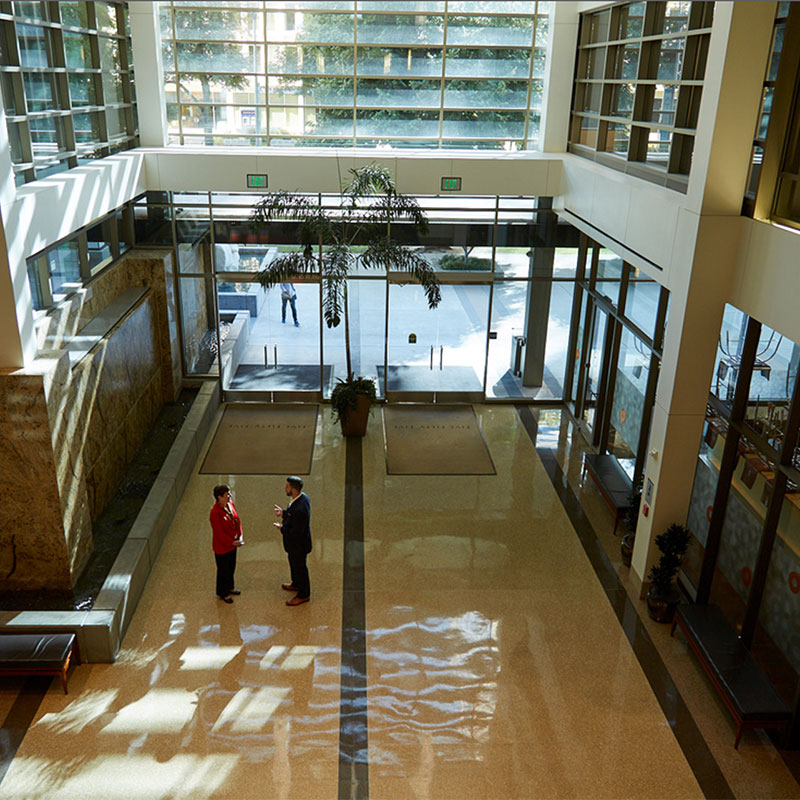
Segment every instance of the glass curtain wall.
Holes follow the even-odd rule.
[[[487,385],[487,396],[496,398],[525,397],[543,401],[562,398],[565,394],[564,385],[578,251],[576,230],[557,223],[546,198],[540,198],[536,212],[518,198],[500,198],[498,206]]]
[[[581,425],[591,444],[601,452],[614,454],[635,485],[642,478],[668,308],[668,291],[610,250],[583,235],[578,251],[577,276],[573,305],[576,317],[567,347],[566,385],[570,387],[568,399],[575,417]]]
[[[774,220],[791,227],[800,228],[800,118],[800,111],[797,100],[800,76],[800,4],[780,1],[777,5],[769,57],[767,64],[753,144],[750,169],[743,204],[743,213],[761,220]]]
[[[576,274],[577,232],[568,224],[558,222],[549,198],[417,197],[430,222],[427,234],[417,239],[393,226],[393,234],[421,253],[439,274],[443,298],[439,309],[429,310],[419,288],[405,275],[356,266],[347,285],[352,363],[355,373],[376,379],[381,393],[425,392],[441,400],[454,393],[468,393],[474,398],[558,401],[563,398]],[[182,314],[187,373],[220,375],[225,391],[314,392],[327,397],[336,379],[345,377],[344,325],[329,329],[322,322],[320,275],[306,275],[287,290],[279,286],[265,291],[254,278],[277,254],[298,249],[297,223],[277,221],[255,232],[248,219],[257,194],[201,193],[153,193],[137,211],[137,226],[157,237],[169,231],[179,267],[180,290],[188,292],[187,309],[205,309],[205,313]],[[340,200],[338,196],[308,195],[314,201],[333,208]],[[216,288],[216,323],[207,300],[209,285]]]
[[[618,4],[581,16],[569,143],[569,151],[612,167],[683,192],[687,187],[707,56],[714,2],[671,1],[667,2],[633,2]]]
[[[0,82],[16,184],[20,185],[138,145],[138,127],[132,77],[132,61],[127,2],[2,2],[0,6]]]
[[[684,579],[695,588],[698,602],[718,604],[764,668],[779,693],[791,704],[796,702],[800,664],[800,528],[800,385],[798,381],[799,345],[729,305],[723,319],[687,523],[692,533],[691,549],[684,567]],[[791,733],[795,745],[800,737],[800,730]]]
[[[550,3],[518,0],[402,2],[295,0],[291,2],[162,2],[160,18],[170,142],[188,145],[246,145],[477,148],[520,150],[538,148]]]

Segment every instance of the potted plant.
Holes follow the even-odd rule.
[[[337,384],[331,393],[331,405],[334,419],[341,424],[343,435],[348,436],[361,436],[365,434],[371,406],[376,400],[376,390],[374,381],[360,377],[354,378],[351,373],[346,380],[338,379]]]
[[[680,565],[688,549],[690,535],[688,530],[685,526],[675,523],[673,523],[661,534],[655,538],[655,545],[664,553],[670,553],[676,556]]]
[[[647,606],[651,618],[659,622],[671,622],[680,597],[675,581],[682,559],[688,548],[689,532],[685,526],[673,523],[661,534],[656,537],[655,542],[662,554],[660,560],[652,566],[649,574],[650,586],[647,593]]]
[[[344,321],[345,337],[346,378],[339,380],[331,395],[334,418],[342,421],[344,435],[364,435],[350,432],[347,423],[360,404],[370,406],[376,399],[376,383],[370,378],[354,378],[351,361],[347,276],[355,267],[407,273],[423,287],[429,308],[436,308],[441,300],[440,285],[433,266],[419,253],[406,245],[410,225],[416,235],[427,233],[427,219],[415,198],[398,193],[387,168],[374,164],[350,170],[350,180],[342,187],[339,205],[322,205],[318,196],[281,191],[262,196],[252,208],[251,225],[257,231],[276,221],[297,224],[300,245],[297,250],[278,254],[257,276],[258,282],[267,289],[310,273],[319,273],[322,283],[323,315],[327,326],[332,329]],[[392,234],[400,228],[406,232],[402,242]]]

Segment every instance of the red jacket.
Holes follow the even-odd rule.
[[[219,503],[214,503],[210,513],[210,521],[213,533],[212,546],[215,554],[225,554],[230,552],[235,548],[234,541],[242,537],[242,528],[240,519],[232,502],[228,502],[232,513],[232,517],[225,512]]]

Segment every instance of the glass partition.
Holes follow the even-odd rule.
[[[628,328],[622,328],[620,346],[614,385],[614,391],[611,410],[608,450],[616,455],[621,464],[632,477],[643,424],[651,353],[649,349]]]
[[[765,325],[762,325],[751,378],[745,420],[748,426],[764,437],[775,450],[779,450],[782,444],[787,421],[790,402],[800,354],[800,349],[792,341]]]
[[[712,378],[711,393],[730,407],[732,403],[741,364],[741,359],[747,322],[747,316],[731,305],[726,305],[719,337],[717,354]]]
[[[658,283],[643,276],[639,271],[634,269],[628,284],[624,313],[626,317],[644,333],[652,338],[657,317],[658,306],[661,288]]]
[[[487,398],[526,397],[541,400],[558,400],[564,396],[564,385],[575,283],[571,281],[495,281],[493,289],[486,390]]]

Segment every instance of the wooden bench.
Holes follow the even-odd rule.
[[[0,638],[0,675],[10,676],[49,675],[59,675],[65,694],[68,693],[66,675],[73,656],[76,664],[81,662],[75,633],[35,633],[13,634],[1,633]]]
[[[744,729],[771,728],[785,731],[791,718],[790,709],[777,694],[765,675],[728,622],[718,605],[681,605],[677,608],[670,634],[679,626],[717,692],[737,723],[737,731],[734,746],[737,749]]]
[[[597,486],[600,492],[613,514],[615,519],[614,532],[616,534],[619,521],[631,507],[631,497],[633,490],[633,482],[619,463],[616,457],[610,454],[584,454],[582,478],[585,479],[587,471]]]

